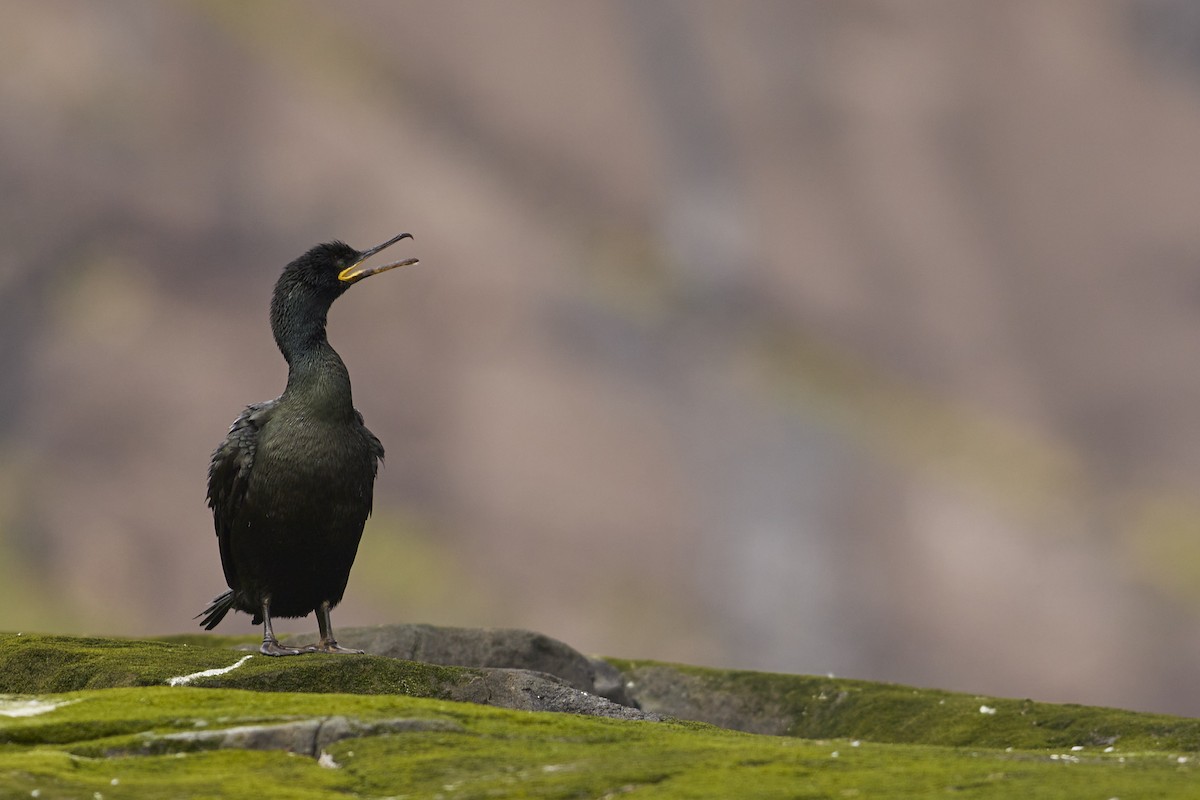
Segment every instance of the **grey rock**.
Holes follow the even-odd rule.
[[[562,642],[540,633],[516,629],[472,629],[413,624],[350,628],[338,631],[337,639],[342,646],[361,649],[373,655],[446,666],[469,668],[478,673],[466,682],[445,687],[445,698],[515,710],[563,712],[622,719],[658,721],[661,716],[642,712],[624,690],[625,681],[617,669],[598,659],[590,659]],[[285,638],[287,644],[300,645],[314,642],[312,635],[299,635]]]
[[[417,625],[393,625],[346,629],[339,634],[340,643],[376,655],[474,670],[478,674],[463,683],[446,686],[442,697],[517,710],[566,712],[624,719],[659,720],[669,717],[699,721],[725,728],[761,734],[786,735],[795,727],[792,709],[764,687],[752,688],[736,682],[712,681],[711,676],[665,664],[645,663],[630,667],[626,673],[603,659],[587,657],[560,641],[536,632],[516,629],[472,629]],[[313,637],[292,637],[288,643],[309,643]]]
[[[106,756],[145,755],[212,749],[280,750],[316,758],[326,747],[344,739],[395,733],[426,731],[463,732],[463,727],[451,720],[412,718],[367,721],[338,716],[328,718],[305,720],[276,724],[240,726],[215,730],[189,731],[161,734],[144,734],[142,744],[137,748],[107,751]]]
[[[598,658],[589,658],[594,674],[594,693],[622,705],[637,708],[642,707],[628,691],[626,678],[618,669],[608,662]]]
[[[662,721],[662,716],[619,704],[594,694],[578,690],[554,676],[525,670],[485,669],[481,675],[454,689],[449,699],[527,711],[549,711],[582,714],[627,720]]]
[[[462,733],[466,730],[459,724],[451,720],[422,718],[400,718],[385,720],[365,721],[339,716],[325,719],[317,733],[312,754],[316,756],[323,750],[334,743],[343,739],[390,734],[433,731],[440,732]]]
[[[446,666],[521,669],[553,675],[580,691],[595,693],[595,675],[593,662],[563,642],[537,632],[515,629],[472,629],[413,624],[340,629],[337,633],[339,644],[348,647],[362,649],[371,654]],[[288,637],[284,640],[291,645],[314,643],[312,634]]]

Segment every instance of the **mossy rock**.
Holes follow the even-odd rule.
[[[646,710],[756,733],[813,738],[850,738],[881,742],[1026,749],[1067,748],[1099,749],[1116,745],[1124,749],[1193,752],[1200,750],[1200,720],[1070,704],[1040,703],[849,679],[724,670],[642,661],[607,659],[625,677],[629,694]]]
[[[721,671],[639,662],[612,662],[638,688],[679,679],[690,697],[720,696],[714,704],[762,702],[782,719],[801,720],[786,736],[749,735],[695,722],[653,722],[507,710],[432,697],[477,678],[482,672],[373,657],[310,656],[274,660],[195,643],[175,643],[0,635],[0,687],[22,695],[0,700],[0,798],[100,798],[607,797],[709,798],[930,797],[952,793],[981,798],[1195,797],[1197,721],[1103,709],[999,700],[865,682]],[[229,667],[243,661],[235,670],[196,678],[188,685],[164,685],[170,678]]]
[[[225,668],[237,660],[226,645],[243,643],[241,639],[216,639],[217,646],[169,641],[140,641],[19,634],[0,634],[0,692],[14,694],[73,691],[80,689],[162,685],[172,678]],[[237,688],[260,691],[336,692],[362,694],[402,694],[424,697],[448,697],[455,688],[478,676],[479,672],[378,657],[345,657],[316,654],[286,661],[255,655],[234,671],[191,679],[188,684],[204,687]]]

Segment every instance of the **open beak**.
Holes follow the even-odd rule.
[[[419,263],[417,258],[410,258],[374,267],[363,267],[363,263],[372,256],[404,238],[414,238],[408,233],[402,233],[381,244],[361,252],[357,261],[339,273],[338,277],[340,281],[351,284],[367,277],[395,268]]]

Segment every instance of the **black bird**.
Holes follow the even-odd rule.
[[[326,338],[326,317],[331,304],[351,286],[366,277],[419,261],[413,257],[373,268],[362,266],[368,258],[411,234],[403,233],[382,244],[361,252],[339,241],[317,245],[285,267],[274,288],[269,319],[275,340],[289,366],[287,386],[278,398],[246,407],[213,454],[208,474],[208,505],[212,508],[224,574],[230,590],[216,598],[199,616],[203,628],[212,630],[231,609],[253,614],[253,622],[265,625],[261,653],[278,657],[306,652],[361,653],[338,646],[333,634],[329,612],[342,598],[366,520],[372,509],[373,484],[384,449],[353,405],[348,369]],[[272,617],[303,617],[315,611],[321,639],[317,645],[300,648],[281,646],[272,631]]]

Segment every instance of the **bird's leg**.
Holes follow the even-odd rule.
[[[320,640],[315,649],[320,652],[346,654],[364,654],[363,650],[344,648],[338,645],[333,635],[330,617],[330,605],[328,601],[324,601],[315,611],[318,621]]]
[[[272,628],[270,612],[270,597],[265,597],[262,604],[262,612],[264,623],[264,634],[260,652],[265,655],[272,656],[279,656],[298,655],[312,650],[289,647],[281,645],[276,638]]]

